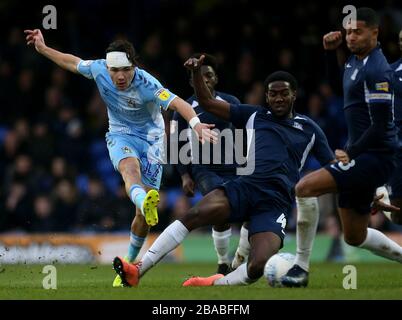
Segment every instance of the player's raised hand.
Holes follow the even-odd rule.
[[[346,152],[346,151],[340,149],[336,149],[335,152],[336,159],[344,164],[346,164],[350,162],[350,160],[349,156]]]
[[[384,194],[380,194],[375,196],[371,205],[371,214],[374,214],[378,212],[378,211],[393,212],[399,212],[400,210],[400,208],[390,204],[388,204],[380,200],[384,198]]]
[[[333,31],[335,32],[330,32],[324,35],[323,38],[323,46],[325,50],[334,50],[338,48],[341,45],[342,41],[342,35],[341,31]]]
[[[205,60],[205,55],[201,55],[199,59],[195,58],[189,58],[184,64],[184,65],[188,70],[193,71],[199,70],[203,64],[204,58]]]
[[[27,46],[28,45],[34,45],[36,50],[40,53],[42,48],[43,49],[46,45],[45,44],[44,38],[40,30],[39,29],[36,29],[32,30],[24,30],[24,32],[26,35]]]
[[[203,144],[207,141],[216,144],[218,140],[218,134],[210,129],[216,126],[213,124],[198,123],[194,128],[198,136],[198,138],[201,142]]]

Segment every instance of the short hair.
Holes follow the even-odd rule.
[[[292,90],[296,91],[298,87],[298,84],[296,78],[291,74],[285,71],[277,71],[273,73],[272,73],[265,79],[264,83],[265,93],[266,91],[267,93],[269,84],[276,81],[284,81],[289,83]]]
[[[115,51],[121,52],[125,52],[127,55],[128,60],[134,64],[134,65],[138,65],[136,51],[132,43],[126,40],[118,39],[120,40],[116,40],[109,44],[109,45],[106,50],[106,54],[107,53]]]
[[[211,54],[203,53],[195,53],[189,58],[194,58],[198,59],[203,55],[205,56],[204,60],[203,65],[210,66],[214,69],[215,73],[217,71],[218,65],[217,59],[212,55]]]
[[[379,17],[375,10],[371,8],[366,7],[362,7],[357,9],[356,14],[356,20],[359,21],[364,21],[368,27],[378,27],[379,25]]]

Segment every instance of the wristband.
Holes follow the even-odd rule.
[[[193,130],[197,124],[202,122],[200,120],[197,116],[195,117],[193,117],[189,122],[190,125]]]

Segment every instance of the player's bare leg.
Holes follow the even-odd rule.
[[[150,228],[145,218],[142,210],[144,201],[146,200],[149,193],[152,189],[141,184],[141,174],[139,162],[137,158],[129,157],[120,161],[119,166],[119,171],[124,181],[127,194],[136,206],[136,213],[131,225],[130,242],[127,255],[123,258],[128,262],[133,262],[139,253],[148,234]],[[113,283],[113,287],[119,287],[122,285],[121,278],[117,275]]]
[[[364,214],[359,213],[352,209],[340,208],[339,211],[341,219],[345,242],[352,246],[354,246],[366,249],[379,256],[402,263],[402,247],[379,231],[368,227],[370,217],[370,213]]]
[[[337,191],[336,182],[332,176],[326,169],[322,168],[309,174],[302,178],[296,186],[297,218],[297,228],[296,232],[297,246],[296,256],[294,265],[281,280],[283,285],[289,287],[304,287],[308,285],[308,274],[310,257],[317,228],[319,217],[318,201],[316,197],[326,193],[332,193]]]
[[[168,226],[154,242],[138,264],[133,265],[125,262],[120,258],[116,257],[114,262],[114,266],[117,273],[127,277],[127,285],[137,285],[139,278],[143,275],[163,258],[167,254],[176,248],[185,238],[189,232],[197,228],[209,225],[220,225],[225,224],[230,214],[230,205],[224,191],[220,189],[215,189],[209,193],[180,220],[177,220]]]
[[[281,244],[281,240],[279,236],[271,232],[262,232],[251,235],[250,239],[250,254],[248,263],[244,263],[234,271],[223,277],[219,277],[215,276],[203,278],[204,277],[194,277],[187,280],[183,283],[183,286],[189,286],[234,285],[245,285],[250,284],[258,280],[263,275],[265,264],[269,258],[278,252]]]
[[[297,184],[295,188],[296,192],[296,196],[300,198],[307,197],[316,197],[328,193],[333,193],[337,192],[337,186],[335,180],[329,171],[324,168],[315,171],[303,177]]]

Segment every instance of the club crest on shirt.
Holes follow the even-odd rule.
[[[158,90],[155,94],[156,97],[163,101],[167,101],[170,97],[170,94],[166,89],[162,88]]]
[[[130,149],[128,146],[124,146],[123,148],[122,146],[122,151],[126,154],[132,153],[131,147]]]
[[[302,124],[301,124],[297,122],[293,122],[293,127],[300,130],[303,130],[303,128]]]
[[[130,98],[126,100],[128,101],[127,102],[128,106],[134,107],[136,104],[134,99]]]
[[[387,82],[382,82],[381,83],[377,83],[375,84],[375,88],[378,92],[379,91],[389,92],[389,83]]]

